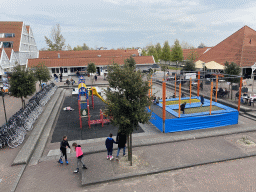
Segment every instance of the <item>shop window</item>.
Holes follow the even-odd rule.
[[[70,71],[71,73],[74,72],[74,68],[70,68]]]
[[[52,72],[54,75],[55,71],[55,68],[52,68]]]
[[[64,68],[64,73],[67,73],[67,68]]]
[[[56,68],[56,73],[59,73],[59,68]]]

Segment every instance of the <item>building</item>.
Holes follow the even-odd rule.
[[[155,62],[153,56],[139,56],[138,50],[85,50],[81,51],[39,51],[39,59],[28,59],[28,67],[32,67],[37,65],[40,63],[44,63],[44,65],[48,67],[51,74],[59,74],[62,72],[64,76],[75,75],[77,71],[86,71],[88,64],[92,62],[96,65],[97,69],[97,73],[100,75],[107,73],[107,66],[116,63],[123,65],[125,59],[127,59],[131,56],[135,58],[137,68],[143,70],[153,66]]]
[[[30,58],[38,58],[39,52],[37,48],[35,40],[30,26],[24,24],[24,22],[9,22],[5,21],[5,22],[1,21],[3,22],[0,22],[0,75],[4,75],[4,72],[10,71],[13,66],[17,63],[26,66],[27,64],[27,60]]]
[[[252,71],[251,66],[253,66],[256,62],[256,31],[247,26],[244,26],[244,27],[240,29],[206,52],[199,57],[196,61],[200,60],[206,63],[212,61],[214,61],[218,63],[223,65],[226,61],[230,62],[234,62],[242,68],[242,73],[243,75],[248,74],[246,75],[251,75]]]

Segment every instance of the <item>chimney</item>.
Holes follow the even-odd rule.
[[[58,53],[58,58],[60,58],[60,53]]]

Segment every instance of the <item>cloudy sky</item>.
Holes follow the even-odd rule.
[[[0,0],[0,21],[24,21],[25,25],[30,25],[34,34],[37,45],[39,49],[46,47],[44,36],[49,37],[53,26],[60,24],[62,33],[67,43],[73,47],[85,43],[90,47],[94,48],[103,46],[109,49],[123,47],[144,47],[151,43],[155,44],[159,42],[162,46],[164,41],[168,40],[171,46],[177,38],[181,42],[186,42],[196,47],[202,42],[207,46],[214,46],[241,28],[246,25],[256,30],[256,1],[248,0],[165,0],[43,0],[37,1],[33,0]]]

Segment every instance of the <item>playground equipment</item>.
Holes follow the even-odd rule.
[[[220,75],[216,75],[216,78],[208,79],[200,79],[200,72],[198,72],[198,79],[193,81],[196,85],[196,90],[192,90],[192,78],[181,81],[177,81],[175,76],[174,80],[166,83],[163,79],[162,84],[162,100],[160,100],[159,104],[152,105],[151,108],[147,108],[152,112],[152,115],[150,121],[153,124],[161,131],[165,133],[170,132],[184,131],[189,130],[202,129],[225,126],[237,124],[239,115],[242,82],[242,78],[238,76],[236,77],[224,77]],[[238,82],[239,78],[240,79],[238,103],[236,109],[226,106],[226,100],[229,100],[229,96],[224,100],[218,97],[219,94],[213,92],[214,87],[218,91],[218,87],[229,86],[228,81],[236,80]],[[167,96],[167,86],[174,91],[174,98]],[[181,104],[186,102],[185,113],[184,115],[181,111]],[[204,98],[204,103],[201,103],[201,96],[205,97]],[[183,96],[182,97],[182,93],[186,93],[187,97]],[[149,92],[149,95],[152,96],[152,93]],[[152,86],[151,82],[148,84]],[[201,87],[202,83],[204,85]],[[155,82],[157,83],[161,81]]]
[[[93,110],[94,108],[94,100],[93,96],[95,95],[100,98],[104,103],[105,101],[98,93],[96,88],[95,87],[87,88],[85,84],[85,78],[82,76],[79,77],[78,86],[78,103],[79,113],[80,127],[82,130],[82,118],[84,117],[88,118],[88,124],[90,129],[92,124],[102,124],[102,128],[103,126],[103,125],[110,122],[110,118],[103,119],[104,115],[101,109],[100,110],[100,119],[96,120],[91,120],[89,105],[89,95],[91,95]]]

